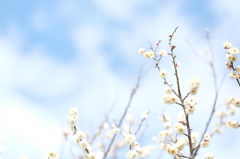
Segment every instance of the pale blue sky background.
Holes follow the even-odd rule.
[[[62,143],[61,131],[68,128],[66,121],[70,107],[77,106],[80,110],[80,118],[78,122],[81,129],[89,132],[95,130],[106,112],[116,100],[115,108],[109,118],[118,120],[128,100],[130,90],[134,85],[140,69],[143,65],[147,67],[154,64],[151,59],[145,59],[138,54],[138,49],[142,47],[147,49],[149,46],[148,39],[154,43],[159,39],[163,39],[162,48],[168,49],[167,37],[177,25],[179,28],[173,40],[177,47],[176,51],[177,59],[181,64],[180,71],[184,89],[188,89],[187,85],[191,78],[196,76],[201,79],[202,85],[199,91],[199,107],[192,123],[193,129],[201,131],[206,120],[203,115],[207,115],[213,100],[213,91],[210,70],[191,54],[191,50],[187,44],[186,39],[190,40],[195,49],[201,54],[208,47],[205,37],[204,29],[209,28],[216,61],[216,68],[220,78],[227,72],[224,65],[225,59],[225,52],[222,48],[222,43],[227,40],[231,41],[236,47],[240,47],[239,10],[240,2],[236,0],[214,0],[174,1],[150,0],[146,1],[142,0],[67,0],[36,1],[24,0],[20,1],[12,0],[0,0],[0,134],[4,140],[1,144],[4,148],[3,159],[18,158],[23,154],[27,154],[32,158],[41,158],[49,149],[59,151]],[[153,144],[149,139],[161,130],[161,124],[157,117],[164,111],[178,112],[179,108],[171,107],[163,105],[161,98],[164,88],[156,70],[152,68],[141,83],[141,87],[134,100],[130,110],[136,117],[146,110],[151,110],[149,121],[150,125],[142,144],[146,145]],[[224,158],[238,158],[239,130],[228,129],[223,136],[215,136],[208,150],[201,151],[200,155],[207,151],[215,153],[217,159]],[[239,92],[234,81],[226,78],[219,102],[225,97]],[[161,64],[163,68],[170,71],[171,64],[169,60],[164,59]],[[69,154],[66,149],[65,157]]]

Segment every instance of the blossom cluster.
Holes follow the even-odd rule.
[[[220,119],[221,122],[219,124],[215,124],[219,127],[219,125],[224,125],[222,126],[227,127],[229,126],[236,129],[237,128],[239,128],[239,125],[237,121],[229,119],[229,120],[224,122],[224,120],[223,119],[228,117],[231,116],[235,115],[236,111],[236,108],[240,107],[240,99],[239,97],[235,97],[231,96],[232,97],[229,97],[224,100],[224,104],[225,104],[227,108],[227,112],[226,110],[222,111],[218,111],[217,114],[217,115]]]
[[[184,101],[185,109],[186,113],[189,114],[193,114],[195,112],[197,103],[198,103],[197,99],[193,97],[189,98]]]
[[[141,147],[139,143],[137,142],[136,141],[136,136],[132,134],[128,134],[123,138],[125,138],[125,142],[126,142],[130,145],[130,149],[127,153],[127,159],[134,159],[138,157],[145,158],[149,156],[151,152],[154,148],[155,147],[151,146]]]
[[[228,76],[232,79],[240,79],[240,67],[239,65],[235,67],[234,68],[234,63],[238,60],[237,56],[239,53],[239,49],[237,47],[233,47],[232,43],[231,43],[227,41],[226,40],[223,44],[224,49],[227,49],[226,59],[227,61],[225,65],[226,65],[227,69],[232,70],[232,71]]]
[[[84,155],[83,156],[84,159],[96,159],[97,157],[96,153],[94,152],[92,152],[92,148],[90,144],[85,140],[86,134],[82,131],[77,131],[76,124],[76,122],[78,118],[79,109],[78,111],[77,107],[73,107],[71,108],[70,109],[69,123],[71,127],[72,132],[73,130],[73,135],[75,135],[77,137],[75,141],[80,147],[81,148],[85,151]]]
[[[211,136],[210,134],[204,134],[201,139],[202,141],[198,144],[199,133],[195,132],[192,132],[192,129],[190,129],[190,125],[188,117],[189,115],[194,113],[196,109],[196,106],[198,103],[197,99],[193,97],[189,97],[189,95],[196,95],[200,86],[201,82],[198,78],[193,78],[189,85],[190,90],[186,96],[182,98],[179,81],[178,72],[177,70],[179,66],[179,62],[174,61],[176,57],[172,51],[177,47],[171,44],[172,37],[177,28],[176,28],[172,35],[169,35],[169,44],[171,49],[171,53],[167,53],[172,57],[172,62],[174,66],[174,75],[176,78],[177,89],[176,90],[172,87],[173,85],[168,82],[167,77],[167,72],[159,67],[159,62],[161,59],[162,55],[167,55],[164,49],[165,54],[160,53],[156,54],[156,51],[158,47],[159,43],[156,43],[156,49],[150,47],[151,51],[149,52],[141,48],[139,51],[140,54],[147,58],[152,58],[156,63],[156,68],[158,68],[159,76],[164,80],[164,84],[168,86],[165,90],[166,94],[162,96],[162,99],[165,104],[176,104],[181,106],[182,108],[179,115],[177,122],[172,126],[171,122],[171,118],[169,117],[168,113],[164,113],[160,118],[163,122],[163,126],[166,130],[162,130],[158,133],[158,137],[154,137],[153,140],[160,144],[162,149],[167,152],[175,158],[179,159],[182,158],[193,158],[185,155],[183,150],[186,146],[190,147],[191,156],[195,155],[192,151],[198,151],[199,146],[200,147],[204,148],[208,146],[210,142]],[[205,154],[205,158],[208,159],[214,158],[214,155],[210,154]]]
[[[68,120],[71,127],[71,129],[73,133],[73,135],[76,134],[77,130],[76,125],[76,121],[77,121],[79,117],[78,116],[79,111],[77,107],[73,107],[70,109],[70,113],[69,118]]]
[[[167,54],[166,50],[162,49],[157,53],[159,54],[156,54],[153,50],[147,51],[145,49],[141,48],[139,49],[139,53],[145,57],[146,58],[155,58],[160,57],[168,55]],[[156,44],[159,45],[159,44],[160,43]]]
[[[170,92],[171,93],[168,93],[162,97],[164,103],[167,104],[176,104],[177,102],[177,97]]]
[[[197,93],[197,92],[199,88],[200,84],[200,80],[197,78],[193,78],[190,83],[189,85],[190,89],[189,93],[192,95],[198,94]]]

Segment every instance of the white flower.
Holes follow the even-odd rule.
[[[140,54],[143,55],[144,55],[146,51],[144,50],[146,49],[140,48],[139,51]]]
[[[236,62],[237,60],[237,56],[232,56],[231,59],[232,62]]]
[[[177,97],[173,95],[169,94],[167,94],[162,97],[162,98],[165,104],[173,104],[177,103]]]
[[[210,141],[211,137],[211,135],[207,133],[205,134],[204,135],[204,139]]]
[[[118,134],[120,131],[121,130],[117,127],[115,127],[112,129],[114,134]]]
[[[167,72],[165,70],[161,70],[159,75],[160,75],[161,78],[165,79],[167,76]]]
[[[193,78],[190,83],[189,85],[190,89],[198,89],[200,85],[200,80],[197,78]]]
[[[155,57],[155,53],[153,51],[149,51],[148,53],[147,51],[148,56],[151,58]]]
[[[238,75],[239,74],[235,71],[233,71],[228,75],[230,78],[231,79],[237,79]]]
[[[70,117],[69,121],[77,121],[79,117],[78,116],[77,114],[71,114]]]
[[[171,145],[162,143],[160,145],[162,149],[162,150],[167,151],[168,151],[169,148],[170,150]]]
[[[164,122],[163,127],[164,125],[164,128],[168,130],[169,129],[171,128],[171,123],[169,122]]]
[[[191,105],[190,107],[190,105],[186,107],[186,113],[189,114],[193,114],[196,108],[195,105]]]
[[[169,130],[165,130],[164,133],[165,136],[167,137],[172,135],[172,130],[170,128]]]
[[[90,151],[92,150],[92,148],[87,141],[81,140],[83,141],[81,141],[78,143],[81,148],[86,149]]]
[[[175,156],[176,156],[177,152],[178,154],[178,149],[172,146],[167,150],[170,155]]]
[[[227,106],[229,106],[233,103],[231,102],[234,101],[234,97],[230,96],[231,97],[228,97],[224,99],[224,104]]]
[[[229,62],[233,61],[231,62],[236,62],[237,61],[237,57],[233,55],[230,54],[226,54],[226,60]]]
[[[209,141],[202,141],[200,144],[201,147],[205,148],[209,145]]]
[[[144,119],[148,117],[149,111],[146,111],[141,114],[141,119]]]
[[[204,155],[204,159],[214,159],[214,154],[213,154],[209,152],[205,154]]]
[[[96,153],[94,152],[89,152],[88,157],[89,155],[89,159],[96,159],[97,157],[96,158]]]
[[[199,137],[199,134],[195,132],[193,132],[192,134],[191,132],[191,137],[192,143],[196,143]],[[187,140],[188,142],[188,137]]]
[[[78,108],[76,107],[71,107],[70,110],[70,115],[75,115],[79,113]]]
[[[158,135],[158,136],[163,138],[166,137],[165,134],[165,130],[163,130],[159,132]]]
[[[151,58],[155,57],[155,53],[152,51],[147,51],[149,52],[145,52],[144,55],[145,58]]]
[[[82,139],[86,137],[85,133],[82,131],[77,131],[77,137],[78,139]]]
[[[136,138],[135,135],[129,134],[125,136],[125,141],[130,143],[130,144],[134,142]]]
[[[138,154],[138,155],[142,155],[144,151],[144,148],[140,147],[136,147],[135,149]]]
[[[186,143],[185,139],[181,138],[180,139],[179,138],[175,144],[174,143],[174,148],[175,146],[178,150],[182,151],[180,150],[184,150],[182,149],[184,148]]]
[[[129,159],[133,159],[138,157],[138,153],[137,152],[133,150],[129,150],[127,154],[127,158]]]
[[[236,72],[240,72],[240,66],[238,65],[235,70]]]
[[[185,131],[185,126],[181,123],[176,123],[174,126],[174,128],[177,132],[179,134],[183,134]]]
[[[110,128],[109,127],[109,123],[108,122],[104,122],[103,124],[103,128],[106,129]]]
[[[132,148],[137,149],[135,148],[140,147],[140,144],[138,142],[134,142],[131,144]]]
[[[226,40],[223,44],[224,49],[228,49],[232,47],[232,43],[231,43],[227,41]]]
[[[106,138],[111,139],[112,139],[114,135],[112,131],[107,131],[106,136]]]
[[[96,153],[92,152],[88,152],[90,153],[85,153],[83,156],[84,159],[97,159],[97,157]]]
[[[58,154],[56,152],[52,151],[51,150],[48,154],[48,158],[51,159],[55,159],[56,158]]]
[[[233,99],[232,104],[237,107],[240,107],[240,98],[238,97],[237,97]]]
[[[168,88],[165,88],[165,93],[167,94],[171,94],[172,93],[172,89],[170,87],[166,87]]]
[[[161,56],[166,56],[167,54],[165,50],[163,49],[161,49],[158,54]]]
[[[198,90],[199,89],[194,88],[196,89],[191,89],[189,93],[192,95],[196,95]]]
[[[184,123],[185,119],[185,114],[183,110],[182,109],[179,113],[178,117],[178,121],[183,121]]]
[[[221,118],[226,117],[226,113],[223,111],[219,111],[216,113],[217,117]]]
[[[231,127],[236,129],[239,128],[239,125],[237,121],[229,120],[228,123],[228,125],[232,126]]]
[[[233,55],[237,55],[239,52],[238,48],[234,47],[233,47],[229,49],[228,48],[228,53],[232,54]]]
[[[143,158],[145,158],[149,157],[154,148],[154,146],[145,146],[147,147],[142,147],[143,151],[141,154],[142,159]]]

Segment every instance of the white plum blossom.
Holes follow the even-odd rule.
[[[48,152],[48,159],[58,159],[59,157],[58,153],[54,152],[55,151],[52,151]]]
[[[229,127],[230,125],[231,127],[236,129],[240,127],[239,126],[238,122],[233,120],[229,120],[228,123]]]
[[[146,111],[141,114],[141,119],[144,119],[148,117],[149,111]]]
[[[77,133],[76,134],[78,139],[82,139],[86,137],[86,134],[82,131],[77,131]]]
[[[90,151],[92,151],[92,147],[90,145],[87,141],[82,140],[78,143],[81,148],[86,149]]]
[[[181,139],[178,139],[176,143],[175,142],[174,147],[176,147],[179,151],[183,150],[186,144],[186,140],[183,138],[179,138]]]
[[[201,147],[204,148],[208,147],[209,143],[209,141],[202,141],[200,144]]]
[[[138,153],[134,150],[129,150],[127,153],[127,158],[130,159],[134,159],[138,157]]]
[[[168,88],[165,88],[165,93],[167,94],[171,94],[172,93],[172,89],[170,87],[166,87]]]
[[[144,57],[147,58],[151,58],[155,57],[155,53],[152,51],[147,51],[149,52],[145,52]]]
[[[236,71],[232,71],[228,76],[231,78],[229,79],[237,79],[238,77],[238,73]]]
[[[237,55],[239,53],[239,49],[235,47],[231,47],[230,49],[229,47],[228,53],[230,53],[232,55]]]
[[[233,105],[237,107],[240,107],[240,98],[239,97],[235,97],[232,102]]]
[[[184,133],[186,128],[185,127],[182,123],[176,123],[174,126],[174,128],[178,134],[183,134]]]
[[[193,78],[190,83],[189,85],[190,89],[198,89],[200,85],[200,80],[197,78]]]
[[[167,72],[165,70],[161,70],[159,76],[164,79],[167,77]]]
[[[228,49],[232,47],[233,47],[232,43],[231,43],[227,41],[226,40],[223,44],[224,49]]]
[[[167,94],[162,97],[162,98],[165,104],[173,104],[177,103],[177,97],[175,95],[169,94]]]
[[[140,47],[139,52],[142,56],[143,55],[146,53],[145,49],[141,48]]]
[[[132,143],[134,142],[136,138],[135,135],[129,134],[125,136],[125,141],[131,144]]]
[[[179,150],[173,146],[170,147],[170,149],[169,147],[167,151],[170,155],[175,156],[176,156]]]
[[[158,55],[162,56],[166,56],[167,54],[167,52],[163,49],[161,49],[158,54]]]
[[[204,155],[204,159],[214,159],[214,154],[213,154],[209,152],[205,154]]]

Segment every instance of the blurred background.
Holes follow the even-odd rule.
[[[154,67],[154,60],[146,59],[138,53],[139,48],[149,49],[149,41],[154,44],[161,38],[160,49],[165,49],[169,51],[168,44],[168,36],[178,25],[179,27],[172,41],[176,46],[177,61],[181,64],[179,69],[182,88],[186,93],[191,77],[199,77],[201,81],[201,86],[197,97],[199,101],[196,113],[191,118],[192,129],[201,133],[210,113],[214,97],[214,89],[211,71],[207,65],[203,63],[193,53],[193,49],[204,56],[209,54],[209,46],[204,34],[207,27],[210,31],[212,49],[215,54],[215,65],[219,84],[223,77],[227,75],[229,71],[224,68],[226,50],[223,50],[223,42],[227,40],[233,43],[235,47],[240,47],[239,10],[240,1],[234,0],[214,0],[176,1],[150,0],[146,1],[142,0],[70,0],[66,1],[62,0],[24,0],[20,1],[14,0],[0,0],[0,134],[2,141],[0,145],[4,150],[0,156],[5,159],[16,159],[25,154],[34,159],[42,157],[50,150],[61,152],[65,148],[62,158],[70,158],[71,154],[68,147],[64,143],[63,131],[70,129],[67,120],[71,106],[78,106],[79,112],[78,128],[87,132],[95,132],[108,110],[113,107],[111,113],[107,114],[110,122],[119,120],[127,104],[132,89],[136,83],[141,68],[148,71],[141,81],[139,90],[134,97],[129,113],[133,115],[139,122],[142,111],[150,110],[147,131],[140,145],[151,145],[155,143],[150,139],[162,129],[161,122],[158,118],[164,111],[168,111],[175,115],[179,112],[180,108],[174,105],[164,105],[161,98],[164,93],[163,81],[158,77],[158,72]],[[239,130],[227,129],[223,134],[214,136],[208,148],[199,152],[199,158],[203,158],[203,154],[209,151],[215,154],[215,158],[239,158],[238,154],[240,141]],[[239,95],[239,89],[236,82],[226,77],[221,90],[218,105],[220,105],[225,97]],[[166,57],[161,61],[160,66],[168,71],[170,76],[172,69],[170,58]],[[160,148],[156,145],[154,154],[158,154]],[[163,154],[164,158],[172,158],[167,154]],[[238,115],[232,119],[240,120]],[[152,158],[157,158],[153,154]]]

